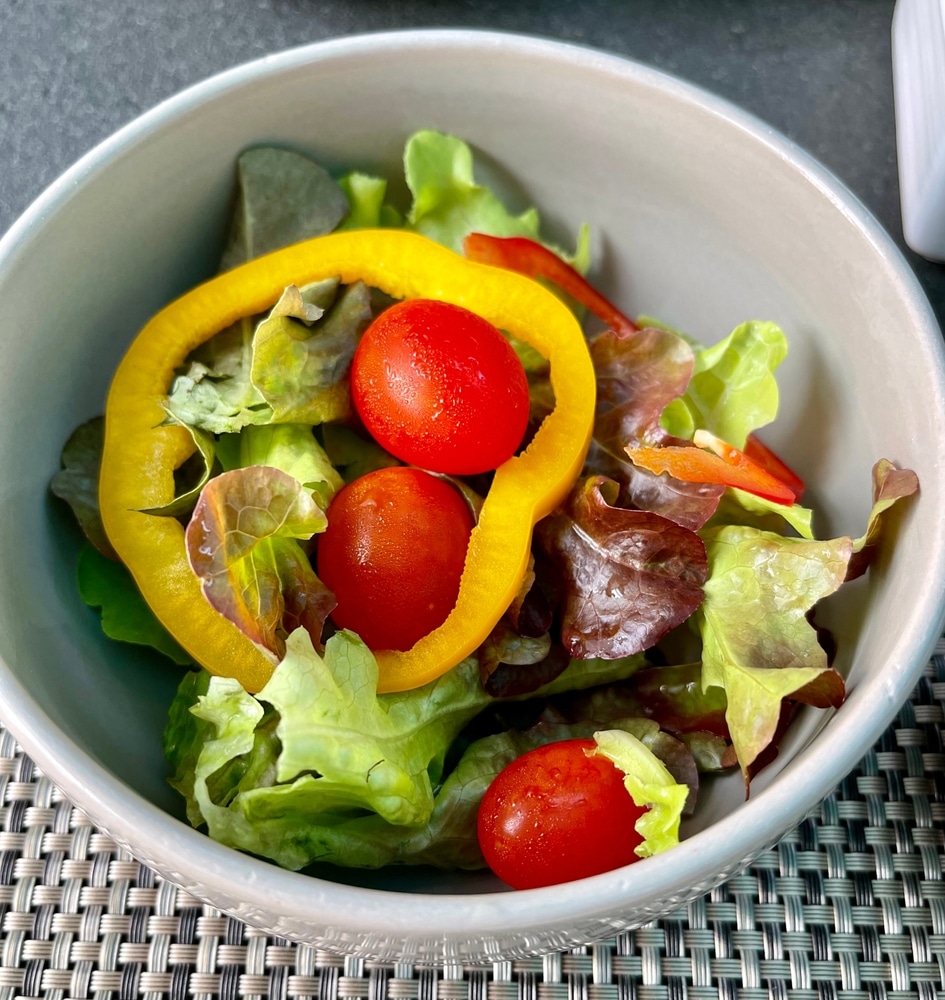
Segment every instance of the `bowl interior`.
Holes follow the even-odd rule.
[[[357,167],[397,177],[404,138],[416,128],[433,127],[462,136],[480,153],[481,175],[500,185],[513,206],[539,205],[551,237],[568,244],[582,221],[591,224],[595,248],[594,278],[627,312],[652,314],[710,344],[747,318],[774,318],[787,332],[792,350],[781,371],[782,413],[766,438],[808,480],[820,534],[862,534],[870,504],[870,468],[882,456],[918,471],[922,493],[896,516],[896,542],[867,580],[830,604],[827,614],[840,642],[839,667],[850,677],[850,703],[835,716],[806,712],[746,805],[738,777],[713,782],[691,829],[689,861],[675,870],[654,858],[648,877],[669,896],[692,884],[697,850],[716,875],[727,853],[717,831],[760,822],[754,844],[788,827],[854,765],[908,691],[942,619],[944,423],[941,349],[933,319],[894,248],[860,208],[803,156],[758,124],[688,87],[609,57],[535,41],[453,33],[420,33],[315,46],[226,76],[161,107],[84,160],[11,232],[0,249],[0,332],[6,362],[0,371],[0,487],[5,515],[0,524],[0,634],[6,721],[16,733],[18,718],[42,764],[43,714],[60,741],[51,769],[68,791],[105,823],[142,799],[180,818],[177,796],[166,786],[160,734],[179,672],[138,649],[113,645],[101,635],[96,614],[81,604],[74,586],[75,531],[46,490],[63,442],[76,424],[102,410],[111,371],[137,329],[161,306],[214,270],[234,196],[234,158],[248,145],[272,141],[312,154],[331,169]],[[434,892],[478,892],[496,887],[483,877],[398,872],[336,875],[362,885]],[[82,802],[90,760],[127,787],[103,785],[114,801]],[[773,803],[778,816],[760,819],[758,801]],[[743,851],[751,837],[739,834],[728,851]]]

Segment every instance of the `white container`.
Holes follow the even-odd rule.
[[[945,261],[945,0],[897,0],[892,27],[893,74],[903,229],[905,241],[915,251],[932,260]]]

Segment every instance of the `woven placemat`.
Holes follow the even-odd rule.
[[[35,767],[4,729],[0,735],[0,1000],[19,998],[121,1000],[233,1000],[238,997],[391,1000],[669,1000],[761,1000],[867,1000],[945,997],[945,758],[942,729],[945,712],[945,642],[939,642],[912,697],[882,738],[821,808],[743,872],[674,914],[610,941],[536,959],[436,970],[343,958],[267,936],[193,899],[131,858],[88,822]]]

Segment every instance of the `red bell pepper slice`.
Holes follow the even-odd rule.
[[[584,306],[618,334],[628,336],[639,332],[639,326],[593,287],[582,275],[553,252],[535,241],[522,237],[496,237],[480,233],[471,233],[465,237],[463,245],[465,256],[469,259],[514,271],[535,279],[543,279],[555,285]]]
[[[760,466],[740,450],[704,431],[697,431],[692,446],[638,447],[626,447],[626,452],[634,464],[657,474],[665,472],[684,482],[712,483],[741,489],[752,494],[782,505],[793,505],[796,495],[790,487]],[[703,450],[702,445],[711,447],[712,451]]]
[[[469,259],[518,272],[535,279],[544,279],[568,294],[621,336],[630,336],[640,331],[639,326],[589,283],[582,275],[553,252],[534,240],[523,237],[502,238],[480,233],[471,233],[463,240],[464,253]],[[788,488],[792,494],[790,503],[800,498],[806,484],[781,459],[754,435],[749,435],[743,453],[757,467]]]
[[[768,472],[787,485],[795,494],[795,502],[800,500],[805,487],[804,481],[774,452],[770,449],[755,435],[751,434],[747,439],[744,450],[745,455]]]

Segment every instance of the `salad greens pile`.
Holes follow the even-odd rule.
[[[348,371],[360,334],[387,302],[363,284],[330,280],[287,290],[267,315],[244,319],[195,350],[168,390],[167,419],[187,427],[197,449],[179,473],[178,496],[154,514],[188,521],[188,547],[209,603],[280,660],[269,683],[257,695],[200,669],[186,673],[170,710],[163,746],[190,821],[225,843],[297,869],[319,860],[357,867],[413,862],[466,869],[483,865],[475,833],[478,802],[499,770],[531,747],[604,729],[631,732],[665,763],[695,809],[700,774],[739,767],[747,781],[772,755],[795,704],[839,707],[845,691],[811,619],[815,604],[867,567],[885,508],[918,488],[914,475],[880,461],[873,472],[874,510],[862,537],[818,540],[809,508],[776,504],[740,490],[657,475],[633,463],[626,447],[686,443],[701,428],[740,448],[778,412],[776,370],[788,351],[785,335],[774,323],[751,321],[707,349],[652,319],[631,339],[607,328],[587,334],[598,387],[597,415],[585,468],[564,503],[536,527],[532,565],[519,597],[478,652],[424,688],[377,696],[377,661],[357,635],[331,629],[332,598],[309,562],[311,538],[325,527],[325,508],[344,483],[397,461],[360,430],[351,405]],[[412,203],[402,211],[388,201],[386,180],[356,172],[337,178],[299,153],[273,148],[250,149],[238,159],[239,199],[221,267],[227,269],[286,244],[344,228],[404,226],[460,251],[468,232],[542,240],[537,210],[515,214],[474,177],[472,152],[461,140],[427,130],[409,138],[403,162]],[[51,489],[70,503],[89,539],[78,566],[80,595],[102,611],[102,627],[113,639],[152,646],[182,665],[190,659],[156,619],[112,551],[97,515],[96,490],[103,424],[96,419],[75,431]],[[528,374],[535,427],[554,405],[546,361],[515,343]],[[590,266],[586,227],[572,256],[556,251],[582,273]],[[665,639],[693,653],[685,663],[665,663]],[[461,484],[472,505],[488,488],[488,476]],[[239,526],[240,546],[220,546]]]

